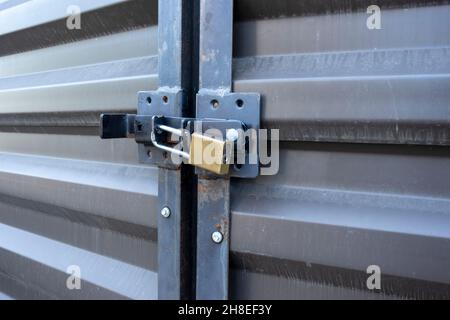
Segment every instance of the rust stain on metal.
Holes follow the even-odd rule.
[[[229,220],[222,217],[220,227],[221,227],[221,231],[224,237],[224,241],[228,241],[229,239]]]
[[[198,186],[198,200],[199,208],[203,208],[207,203],[216,202],[222,199],[227,196],[228,190],[228,186],[229,182],[225,179],[205,179],[201,178],[203,179],[199,179]]]

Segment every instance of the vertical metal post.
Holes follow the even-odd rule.
[[[198,180],[197,251],[197,299],[204,299],[217,300],[228,299],[229,264],[230,196],[230,178],[223,178],[206,175],[201,175]],[[199,77],[200,93],[225,94],[231,92],[232,78],[232,52],[233,30],[233,0],[200,0],[200,73]],[[197,104],[197,114],[203,108],[211,108],[209,104],[201,105]],[[216,238],[213,242],[213,234],[223,237]]]
[[[174,300],[194,298],[195,284],[193,280],[195,273],[195,244],[192,240],[195,236],[196,181],[193,169],[188,166],[174,167],[159,168],[159,189],[158,193],[161,212],[158,223],[158,298]],[[194,105],[196,88],[195,72],[196,60],[195,28],[194,21],[198,18],[196,1],[188,0],[159,0],[158,18],[159,16],[159,82],[160,88],[179,89],[184,91],[184,101],[174,112],[173,116],[191,116],[195,110],[187,108]],[[167,217],[167,212],[171,213]]]

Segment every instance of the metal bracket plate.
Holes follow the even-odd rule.
[[[183,90],[166,88],[163,90],[138,92],[138,115],[146,115],[153,116],[155,115],[171,117],[181,117],[186,106],[185,96]],[[173,168],[179,167],[171,161],[170,155],[166,152],[162,151],[155,147],[149,145],[139,144],[138,147],[139,161],[142,163],[152,165],[156,165],[160,167]]]
[[[200,91],[197,95],[197,118],[206,119],[210,118],[215,119],[236,119],[246,124],[248,129],[260,130],[261,106],[261,99],[259,93],[228,93],[221,95],[214,93]],[[256,178],[259,174],[259,156],[256,164],[249,164],[246,157],[246,163],[240,167],[236,166],[232,166],[230,173],[230,177],[249,178]],[[258,155],[258,143],[256,143],[256,155]],[[205,173],[198,168],[198,173]]]
[[[248,129],[254,129],[258,130],[260,127],[260,94],[256,93],[227,93],[222,95],[206,92],[201,92],[197,94],[197,118],[205,120],[208,119],[224,119],[228,120],[237,119],[245,124]],[[138,98],[138,115],[175,117],[181,115],[183,110],[186,106],[183,90],[164,88],[164,90],[150,91],[140,92]],[[170,154],[160,150],[150,144],[139,144],[138,149],[140,162],[146,164],[169,168],[175,168],[179,166],[175,164],[171,161]],[[230,172],[230,177],[249,178],[253,178],[259,176],[259,157],[255,163],[249,163],[249,158],[247,154],[245,164],[232,166]],[[254,154],[258,155],[258,143],[254,143],[253,148]],[[204,170],[197,168],[197,174],[205,174]]]

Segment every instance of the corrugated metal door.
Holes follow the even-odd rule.
[[[153,89],[157,87],[157,1],[125,1],[109,0],[87,1],[64,1],[40,0],[36,1],[9,1],[0,3],[0,260],[0,290],[5,297],[20,298],[124,298],[153,299],[157,297],[157,217],[155,213],[158,189],[158,172],[156,168],[140,165],[137,158],[137,145],[133,140],[101,141],[98,137],[98,116],[100,112],[116,110],[135,111],[138,91]],[[83,290],[68,290],[66,284],[71,266],[79,266],[83,282]],[[82,11],[80,30],[69,30],[66,26],[70,6],[78,6]]]
[[[450,153],[449,149],[450,99],[450,7],[446,1],[297,1],[244,0],[236,2],[234,81],[235,90],[263,94],[263,127],[280,129],[281,140],[280,173],[273,177],[261,177],[255,181],[235,181],[232,187],[232,294],[239,298],[450,298]],[[381,270],[381,290],[370,291],[367,287],[367,267],[377,265]],[[367,20],[374,13],[367,8],[375,3],[381,8],[381,29],[368,29]]]
[[[369,1],[235,0],[233,79],[235,91],[262,93],[262,127],[280,129],[281,145],[279,174],[251,180],[231,180],[231,297],[248,299],[349,298],[449,298],[450,292],[450,187],[449,115],[450,91],[450,6],[448,1],[377,1],[381,11],[381,29],[367,28]],[[136,143],[131,140],[100,141],[98,137],[98,114],[107,111],[136,111],[136,92],[157,88],[157,0],[112,1],[7,1],[0,6],[0,43],[0,284],[1,298],[157,298],[157,247],[158,169],[138,164]],[[84,291],[66,290],[67,267],[78,265],[87,284]],[[67,6],[79,5],[85,12],[81,31],[66,29]],[[368,266],[379,265],[382,275],[382,290],[369,290],[366,285]]]

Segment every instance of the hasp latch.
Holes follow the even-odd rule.
[[[228,108],[227,118],[206,117],[200,118],[191,118],[171,116],[177,108],[172,104],[177,104],[180,110],[183,106],[183,100],[180,92],[153,91],[139,93],[139,102],[138,114],[102,114],[100,121],[101,139],[134,138],[139,145],[139,151],[141,162],[152,164],[164,167],[181,165],[182,163],[192,165],[201,170],[218,175],[249,178],[256,177],[259,173],[258,142],[259,117],[259,94],[256,103],[249,98],[248,94],[242,94],[233,98],[221,96],[197,96],[197,107],[200,100],[208,104],[213,114],[219,108]],[[250,116],[248,113],[244,119],[252,119],[246,122],[238,118],[246,101],[250,107],[252,103],[257,106],[258,112]],[[235,114],[237,119],[230,118]]]

